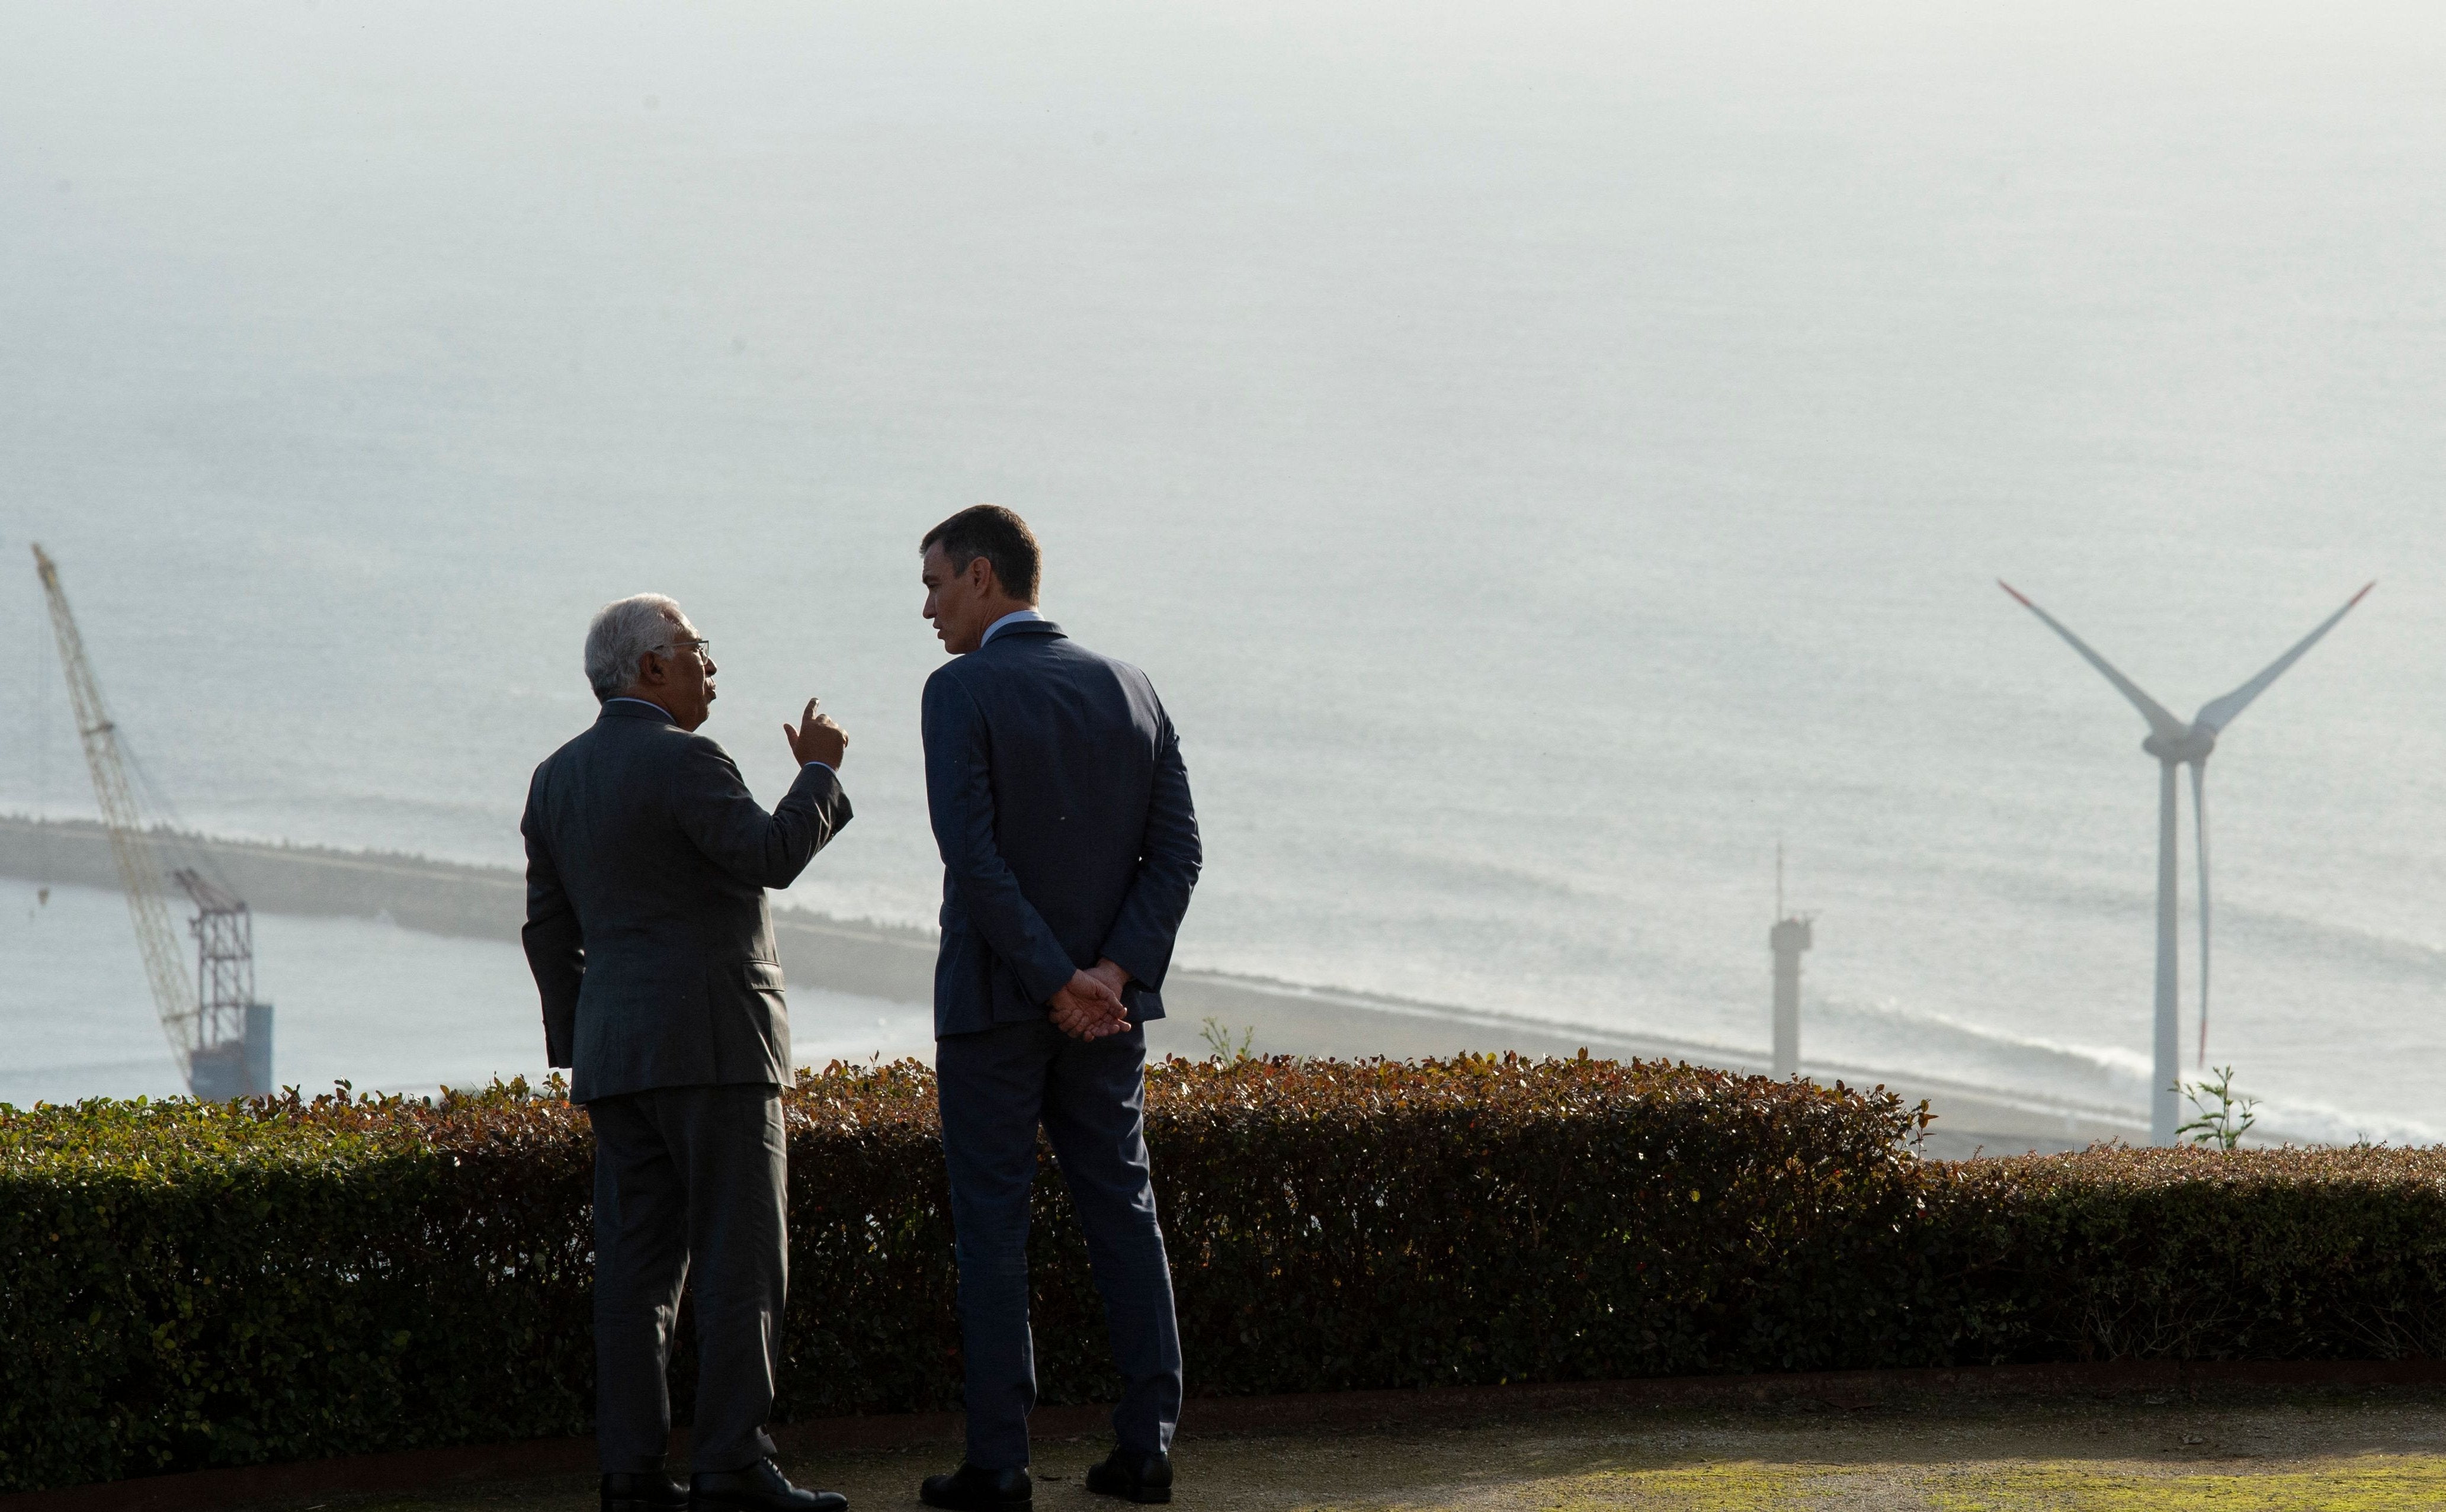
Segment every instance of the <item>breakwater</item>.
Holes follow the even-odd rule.
[[[257,911],[273,914],[379,919],[432,934],[517,943],[526,902],[521,872],[399,854],[264,843],[164,831],[154,837],[170,866],[201,862]],[[931,1000],[933,939],[916,930],[840,921],[797,909],[776,908],[775,922],[785,970],[792,979],[838,991],[911,1003]],[[0,816],[0,876],[118,891],[121,885],[106,832],[99,822]]]
[[[1441,1055],[1467,1048],[1568,1055],[1585,1044],[1611,1055],[1722,1061],[1722,1052],[1703,1045],[1609,1036],[1593,1043],[1586,1033],[1468,1012],[1214,972],[1175,971],[1165,990],[1171,1017],[1162,1027],[1164,1037],[1195,1044],[1197,1023],[1208,1015],[1256,1031],[1259,1049],[1303,1055]],[[524,915],[524,880],[516,868],[474,866],[394,853],[346,850],[161,831],[154,837],[172,866],[200,860],[259,912],[380,919],[433,934],[517,943]],[[931,1003],[936,938],[929,931],[777,905],[772,916],[785,973],[793,982],[906,1003]],[[0,876],[117,891],[121,884],[104,830],[98,822],[0,816]]]
[[[1409,1057],[1476,1051],[1566,1056],[1584,1049],[1602,1057],[1684,1060],[1745,1072],[1765,1071],[1764,1045],[1754,1055],[1661,1036],[1625,1035],[1223,972],[1176,969],[1165,985],[1168,1017],[1149,1026],[1149,1047],[1157,1054],[1202,1055],[1205,1018],[1249,1033],[1257,1054]],[[524,882],[520,871],[387,852],[357,851],[162,831],[154,836],[170,866],[202,863],[261,913],[373,919],[437,935],[517,943],[524,915]],[[1931,1147],[1945,1154],[2078,1147],[2097,1138],[2137,1138],[2144,1126],[2119,1110],[2063,1105],[1902,1073],[1812,1062],[1807,1069],[1819,1079],[1888,1084],[1932,1100],[1943,1118]],[[773,914],[781,964],[793,983],[907,1003],[931,1002],[935,940],[931,931],[777,905]],[[0,815],[0,877],[118,891],[120,883],[106,832],[98,822]]]

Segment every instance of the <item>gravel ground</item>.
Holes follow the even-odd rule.
[[[2084,1512],[2373,1512],[2446,1507],[2446,1393],[2393,1391],[2195,1401],[2173,1397],[1928,1404],[1851,1411],[1569,1412],[1457,1428],[1198,1436],[1192,1430],[1176,1447],[1177,1505],[1210,1509],[1459,1508],[1528,1512],[1622,1507],[1740,1512],[1767,1508],[1923,1508],[1965,1512],[2027,1508]],[[787,1462],[795,1481],[847,1491],[856,1512],[916,1507],[916,1481],[953,1463],[957,1446],[943,1446]],[[592,1478],[578,1477],[410,1498],[339,1499],[301,1504],[348,1512],[575,1512],[594,1506]],[[1083,1512],[1120,1505],[1085,1493],[1080,1477],[1105,1447],[1085,1438],[1037,1446],[1037,1505],[1048,1512]]]

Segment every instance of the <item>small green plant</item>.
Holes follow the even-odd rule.
[[[2233,1067],[2216,1068],[2215,1078],[2198,1083],[2177,1083],[2177,1088],[2191,1105],[2196,1116],[2178,1127],[2178,1135],[2190,1135],[2193,1144],[2216,1147],[2229,1152],[2236,1148],[2243,1135],[2255,1124],[2256,1098],[2237,1097],[2232,1089]]]
[[[1253,1027],[1244,1027],[1235,1043],[1230,1027],[1215,1016],[1208,1016],[1202,1021],[1201,1036],[1213,1058],[1226,1063],[1236,1064],[1252,1058],[1251,1052],[1253,1036]]]

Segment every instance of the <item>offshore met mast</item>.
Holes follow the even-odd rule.
[[[247,905],[231,890],[184,867],[167,875],[129,781],[115,722],[109,718],[52,559],[36,544],[33,552],[58,645],[81,739],[161,1025],[188,1090],[199,1099],[217,1101],[273,1092],[273,1006],[255,1000],[251,914]],[[192,983],[169,917],[167,881],[175,880],[199,910],[189,925],[197,943],[197,977]]]

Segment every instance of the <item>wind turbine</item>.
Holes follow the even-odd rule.
[[[2248,681],[2202,706],[2190,724],[2178,719],[2046,611],[2001,579],[1998,585],[2070,644],[2140,712],[2151,729],[2141,748],[2161,763],[2155,978],[2154,1079],[2152,1107],[2152,1143],[2162,1147],[2175,1143],[2178,1121],[2176,1083],[2179,1077],[2177,1039],[2177,766],[2190,765],[2194,804],[2200,900],[2200,1058],[2204,1065],[2209,1002],[2211,928],[2209,851],[2204,786],[2205,766],[2222,731],[2254,700],[2318,642],[2376,586],[2369,583],[2305,637]]]

